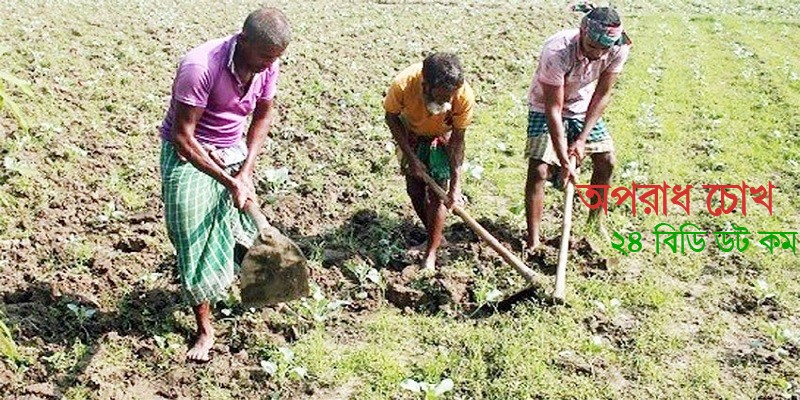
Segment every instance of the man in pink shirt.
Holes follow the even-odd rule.
[[[184,297],[193,307],[197,323],[197,337],[186,357],[192,361],[207,361],[214,342],[214,332],[210,319],[211,304],[226,297],[228,289],[235,277],[239,262],[234,255],[241,257],[256,235],[255,223],[242,210],[248,200],[256,202],[253,175],[257,155],[268,135],[273,119],[273,103],[276,92],[280,57],[288,45],[291,35],[288,21],[282,12],[273,8],[262,8],[249,14],[240,33],[207,42],[189,51],[181,61],[172,88],[172,99],[161,128],[162,143],[161,160],[162,193],[168,235],[176,250],[178,269]],[[245,134],[245,121],[252,114],[252,120]]]
[[[533,250],[540,244],[540,227],[543,210],[545,180],[551,178],[557,187],[568,179],[575,183],[575,171],[569,165],[569,156],[574,155],[580,164],[586,153],[591,156],[593,168],[591,184],[609,185],[615,161],[613,141],[601,116],[610,100],[611,90],[628,56],[631,45],[616,11],[607,7],[593,8],[583,19],[580,28],[561,31],[546,40],[529,92],[528,140],[525,154],[529,161],[525,193],[527,232],[526,242],[528,250]],[[590,222],[597,222],[599,228],[604,231],[597,209],[590,212]]]

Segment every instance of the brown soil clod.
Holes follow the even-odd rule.
[[[591,332],[595,334],[602,334],[607,336],[612,343],[621,348],[631,348],[635,343],[635,332],[639,327],[640,323],[630,315],[622,313],[611,318],[605,314],[600,312],[595,312],[594,314],[584,319],[584,321]]]
[[[570,265],[577,265],[576,270],[586,276],[593,276],[602,271],[607,271],[609,268],[609,260],[601,256],[599,251],[591,244],[587,238],[583,237],[579,239],[570,238],[568,255]],[[558,263],[558,257],[561,238],[558,236],[543,241],[543,245],[527,253],[527,261],[538,266],[539,269],[545,273],[551,275],[555,274],[555,270]]]
[[[556,266],[558,263],[558,244],[552,247],[549,243],[545,243],[544,245],[526,253],[526,261],[538,267],[539,270],[549,275],[554,275],[556,271]]]
[[[134,237],[130,237],[132,238],[127,238],[120,241],[114,246],[115,249],[121,251],[125,253],[129,253],[140,252],[147,248],[146,242],[142,238]]]
[[[574,247],[570,249],[577,253],[579,261],[579,265],[581,265],[581,272],[586,276],[592,276],[596,275],[601,271],[608,271],[609,267],[609,260],[606,258],[601,256],[599,251],[584,237],[576,242]]]
[[[748,315],[758,313],[762,313],[772,320],[776,320],[780,319],[782,312],[781,305],[775,297],[771,296],[760,298],[751,290],[734,290],[729,301],[723,301],[723,308],[729,311],[744,315]]]
[[[437,281],[441,286],[445,295],[444,300],[453,304],[464,304],[468,302],[470,298],[469,288],[473,285],[473,281],[469,276],[461,275],[438,278]]]
[[[470,307],[471,299],[471,294],[470,290],[473,285],[472,278],[463,274],[450,275],[439,272],[434,276],[429,277],[421,275],[418,265],[409,265],[400,272],[384,270],[384,277],[387,281],[386,298],[390,303],[401,309],[407,308],[419,311],[424,310],[435,311],[445,306],[451,309],[455,306],[465,309]]]
[[[410,308],[416,308],[422,301],[426,294],[420,290],[414,289],[397,282],[389,282],[387,285],[387,289],[386,296],[388,301],[392,304],[401,309]]]

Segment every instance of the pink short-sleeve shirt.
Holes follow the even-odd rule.
[[[571,118],[584,118],[596,86],[596,82],[602,73],[606,72],[621,73],[629,53],[630,45],[615,45],[598,60],[591,61],[584,56],[580,50],[578,29],[569,29],[560,32],[547,39],[542,50],[538,67],[532,81],[528,95],[530,111],[545,113],[545,102],[542,84],[557,86],[564,86],[564,99],[563,116]]]
[[[209,41],[189,51],[181,61],[173,84],[171,102],[161,127],[162,139],[172,140],[172,129],[174,124],[176,101],[191,106],[205,108],[195,130],[195,136],[200,143],[210,144],[220,148],[231,147],[241,139],[247,117],[254,111],[257,100],[272,100],[277,92],[277,83],[279,72],[279,64],[277,60],[267,69],[255,75],[247,91],[233,72],[233,54],[235,49],[237,35]]]

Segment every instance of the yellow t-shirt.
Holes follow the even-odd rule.
[[[431,115],[428,111],[423,98],[422,81],[422,63],[417,63],[406,68],[395,77],[389,89],[384,102],[385,111],[392,114],[400,114],[406,122],[410,131],[421,136],[437,136],[455,129],[465,129],[471,123],[475,106],[475,97],[470,85],[466,81],[455,93],[452,100],[452,108],[450,112]],[[447,118],[449,113],[452,118]],[[449,121],[453,125],[448,125]]]

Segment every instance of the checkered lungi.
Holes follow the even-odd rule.
[[[184,299],[192,304],[217,301],[226,297],[229,287],[235,279],[239,266],[234,261],[234,248],[236,243],[250,248],[257,233],[257,228],[249,215],[236,209],[227,189],[215,179],[194,167],[191,163],[180,160],[174,146],[168,141],[162,141],[160,164],[162,183],[162,195],[168,235],[176,250],[178,269]],[[239,163],[226,168],[231,172],[241,167]]]
[[[553,147],[548,128],[546,114],[530,110],[528,118],[527,143],[524,157],[543,161],[548,164],[558,166],[560,163]],[[587,139],[585,149],[586,154],[610,152],[614,151],[614,145],[607,127],[602,118],[598,120]],[[568,143],[572,143],[582,131],[584,124],[583,119],[571,118],[563,118],[564,127]]]

